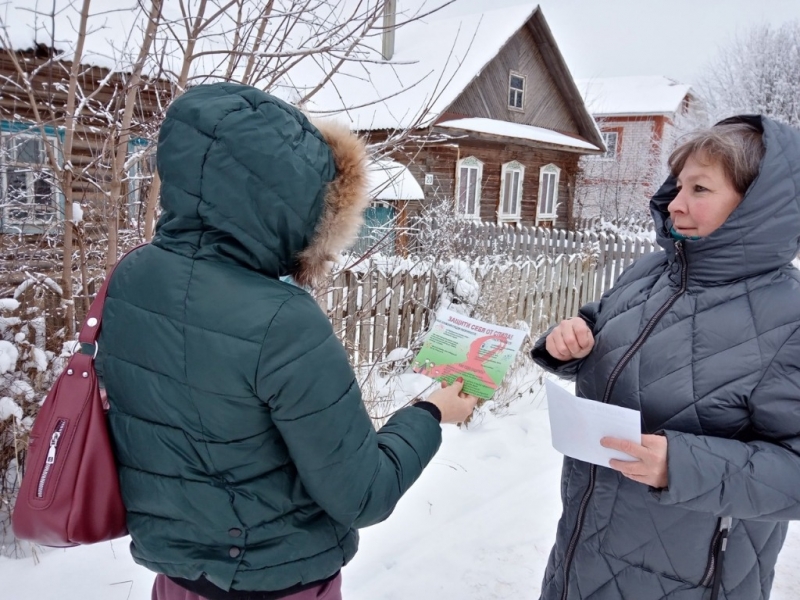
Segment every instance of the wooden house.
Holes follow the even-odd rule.
[[[411,216],[438,200],[449,200],[453,213],[467,221],[560,227],[568,227],[572,224],[575,183],[579,157],[605,152],[601,135],[585,105],[539,6],[529,3],[487,11],[480,2],[458,2],[422,19],[416,11],[417,0],[400,0],[394,13],[385,14],[382,59],[364,66],[369,76],[352,77],[346,86],[334,83],[319,92],[307,108],[310,112],[333,113],[349,119],[352,128],[365,134],[376,145],[395,139],[403,131],[402,144],[392,144],[391,158],[407,166],[425,193],[423,202],[396,202],[394,213]]]

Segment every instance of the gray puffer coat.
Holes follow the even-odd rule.
[[[756,600],[769,598],[776,560],[787,532],[787,521],[800,518],[800,273],[790,264],[800,248],[800,132],[761,117],[741,117],[763,128],[766,154],[757,177],[741,203],[721,228],[701,240],[677,242],[669,236],[668,204],[678,192],[671,177],[650,202],[662,251],[644,257],[628,268],[601,301],[584,306],[580,314],[590,323],[596,340],[592,353],[582,361],[558,362],[547,354],[542,336],[533,351],[535,361],[562,377],[575,379],[577,395],[641,411],[643,433],[664,433],[668,439],[669,488],[659,491],[625,478],[612,469],[565,458],[561,486],[563,512],[542,585],[542,600],[679,600],[709,599],[718,563],[715,559],[723,517],[733,517],[721,573],[720,600]]]

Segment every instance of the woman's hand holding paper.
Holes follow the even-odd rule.
[[[601,445],[607,448],[617,450],[629,455],[635,459],[631,461],[611,460],[609,466],[630,479],[657,488],[668,488],[668,467],[667,456],[668,442],[666,436],[645,434],[641,436],[642,441],[641,445],[631,441],[608,437],[601,440]]]

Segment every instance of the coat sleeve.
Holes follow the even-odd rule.
[[[612,288],[606,291],[599,301],[590,302],[581,307],[578,314],[589,326],[594,336],[598,335],[597,321],[604,302],[618,290],[632,282],[656,272],[660,271],[666,260],[664,251],[656,253],[652,253],[635,261],[624,270]],[[552,325],[535,343],[530,356],[539,366],[563,379],[575,380],[584,359],[561,361],[551,356],[546,350],[545,345],[547,336],[551,333],[556,325]]]
[[[668,441],[668,489],[653,492],[662,504],[677,505],[690,509],[742,519],[767,520],[800,520],[800,331],[796,330],[778,351],[749,400],[753,435],[761,441],[745,442],[721,438],[665,431]]]
[[[553,325],[541,336],[537,339],[531,352],[532,359],[540,366],[546,370],[564,379],[573,380],[576,378],[578,370],[584,359],[578,359],[567,361],[562,361],[555,358],[547,352],[545,345],[547,337],[557,325]],[[601,302],[591,302],[580,308],[578,316],[585,320],[594,334],[596,316]]]
[[[334,334],[330,323],[310,296],[299,294],[284,303],[272,321],[262,346],[256,383],[258,396],[270,410],[271,416],[288,449],[301,481],[312,499],[335,520],[350,527],[364,527],[384,520],[433,457],[441,442],[441,429],[437,420],[427,411],[411,406],[398,411],[377,433],[374,429],[344,348]]]

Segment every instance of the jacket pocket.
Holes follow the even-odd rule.
[[[662,506],[649,497],[645,486],[632,482],[620,485],[614,498],[609,497],[606,506],[598,506],[599,549],[601,553],[633,566],[694,587],[706,585],[705,580],[713,581],[714,566],[710,560],[718,546],[718,519],[710,515],[673,506]]]

